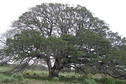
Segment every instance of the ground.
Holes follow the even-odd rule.
[[[2,72],[11,69],[7,67],[0,67],[0,84],[126,84],[126,80],[120,80],[109,77],[102,74],[103,75],[99,74],[94,75],[90,74],[86,77],[88,78],[83,77],[81,73],[81,75],[79,74],[75,74],[74,72],[70,72],[60,73],[59,75],[59,79],[58,77],[52,78],[48,78],[48,73],[47,71],[37,70],[27,70],[22,73],[16,73],[12,75],[8,74],[3,74]]]

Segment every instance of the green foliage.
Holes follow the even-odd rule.
[[[71,82],[76,83],[78,83],[78,81],[79,80],[75,79]]]
[[[0,83],[3,83],[1,84],[6,83],[20,84],[29,84],[29,80],[28,79],[24,79],[23,75],[19,74],[14,74],[10,76],[11,75],[0,74]]]
[[[61,40],[62,39],[68,43],[66,44],[73,46],[77,44],[77,40],[75,36],[71,35],[67,35],[65,34],[61,36]]]
[[[126,81],[122,80],[115,79],[111,78],[103,78],[99,79],[95,78],[95,81],[99,83],[106,84],[126,84]]]
[[[17,54],[19,56],[24,57],[24,56],[26,57],[31,55],[32,56],[36,55],[36,53],[40,53],[43,52],[48,53],[47,48],[51,49],[54,54],[58,54],[58,50],[59,51],[65,48],[66,46],[66,42],[59,38],[54,37],[50,37],[46,38],[41,36],[40,32],[33,30],[25,30],[23,31],[19,34],[17,34],[13,37],[15,38],[10,39],[12,38],[7,39],[6,43],[7,47],[6,49],[6,53],[10,54],[14,53],[12,54]],[[20,60],[20,57],[17,57],[17,59],[19,58]]]
[[[57,77],[53,77],[53,81],[59,81],[59,78]]]
[[[122,80],[117,80],[116,79],[115,84],[126,84],[126,81]]]
[[[52,51],[54,55],[55,53],[55,56],[59,55],[61,50],[62,50],[66,49],[67,43],[63,40],[59,38],[53,37],[48,37],[47,40],[47,42],[45,42],[46,46],[48,46]]]
[[[96,84],[95,80],[91,79],[85,79],[86,84]]]
[[[10,76],[11,75],[0,74],[0,84],[8,83],[15,84],[126,84],[126,80],[120,80],[108,77],[104,78],[99,78],[95,77],[95,79],[90,78],[92,77],[85,79],[80,75],[78,73],[78,77],[76,73],[76,76],[74,72],[65,73],[67,72],[63,73],[62,74],[61,72],[59,77],[50,78],[46,75],[41,75],[41,73],[45,73],[43,74],[47,73],[47,71],[43,71],[39,70],[41,71],[35,70],[36,71],[28,70],[27,73],[31,74],[29,75],[25,75],[24,73],[23,79],[22,81],[18,81],[18,78],[21,77],[22,77],[22,75],[17,73],[14,74]],[[35,76],[32,74],[36,73],[39,74]]]
[[[18,80],[20,82],[24,80],[24,79],[23,75],[19,74],[13,74],[11,77]]]
[[[10,83],[18,81],[15,79],[16,78],[6,76],[2,74],[0,74],[0,82],[3,83]]]
[[[108,53],[111,47],[111,46],[109,41],[98,34],[92,31],[93,30],[85,29],[80,29],[79,31],[78,29],[77,36],[78,44],[81,45],[82,45],[90,49],[94,49],[95,52],[99,54],[104,54]]]

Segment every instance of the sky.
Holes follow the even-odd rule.
[[[17,20],[20,15],[25,12],[29,10],[29,8],[34,7],[36,5],[38,5],[42,3],[60,3],[74,5],[80,4],[78,5],[84,6],[94,14],[94,16],[95,16],[101,19],[102,20],[103,20],[108,24],[109,24],[110,31],[111,29],[113,32],[117,32],[124,37],[126,37],[126,22],[125,24],[126,20],[126,0],[1,0],[0,3],[0,35],[1,35],[6,32],[10,28],[12,21]]]

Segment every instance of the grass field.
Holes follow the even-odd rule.
[[[74,72],[67,73],[65,72],[66,73],[61,73],[59,74],[59,78],[56,77],[52,78],[48,78],[48,73],[47,71],[35,70],[27,70],[22,73],[17,73],[12,75],[8,74],[4,74],[3,72],[4,72],[10,69],[11,68],[5,67],[0,67],[0,84],[126,84],[126,81],[124,80],[118,80],[110,77],[99,78],[100,77],[101,77],[101,74],[91,75],[89,75],[90,77],[87,76],[87,78],[82,77],[82,75],[75,74]]]

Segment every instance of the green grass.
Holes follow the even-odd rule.
[[[90,77],[85,78],[83,77],[79,74],[80,75],[76,74],[76,76],[74,72],[71,72],[67,73],[69,72],[61,73],[59,74],[59,78],[55,77],[56,78],[49,78],[48,75],[48,71],[36,70],[32,71],[34,70],[26,70],[25,72],[21,73],[17,73],[12,75],[8,74],[1,73],[8,70],[11,68],[5,67],[0,67],[0,84],[126,84],[126,81],[124,80],[118,80],[107,76],[102,78],[102,75],[101,77],[99,76],[103,74],[101,74],[93,75],[89,74]]]
[[[0,68],[0,72],[3,72],[8,71],[12,68],[8,67],[5,67],[1,66]]]

